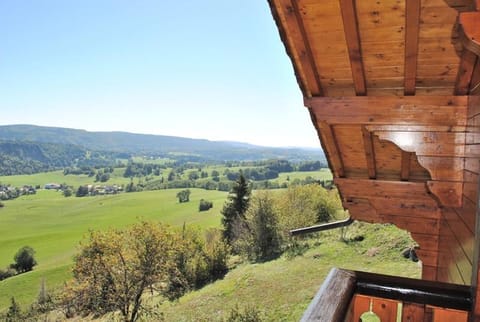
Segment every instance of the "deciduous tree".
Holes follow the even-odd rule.
[[[251,244],[249,248],[249,257],[258,261],[268,260],[277,257],[281,252],[281,236],[279,228],[277,215],[274,209],[274,203],[268,192],[262,192],[255,196],[247,212],[247,221],[251,238],[250,237]]]
[[[177,289],[186,284],[175,264],[175,256],[176,248],[179,243],[178,237],[160,224],[142,222],[125,231],[113,230],[105,232],[90,232],[89,240],[82,244],[80,254],[75,258],[74,275],[74,282],[67,287],[64,300],[75,308],[78,313],[89,314],[93,312],[100,314],[117,310],[120,311],[125,321],[133,321],[137,319],[142,306],[143,295],[147,289],[156,291],[168,298],[174,298],[181,294]]]
[[[22,273],[27,272],[32,270],[35,265],[37,265],[37,261],[36,261],[34,256],[35,254],[35,250],[29,246],[24,246],[18,250],[14,257],[14,263],[9,266],[14,269],[19,273]]]

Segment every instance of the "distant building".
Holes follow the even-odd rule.
[[[57,190],[61,188],[61,185],[56,183],[47,183],[46,185],[45,183],[44,189],[51,190]]]

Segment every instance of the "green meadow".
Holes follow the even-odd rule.
[[[64,175],[62,170],[57,170],[59,171],[46,172],[29,175],[0,176],[0,183],[5,184],[9,184],[13,186],[20,187],[24,185],[30,185],[34,186],[39,185],[43,188],[44,185],[48,183],[56,183],[60,184],[64,183],[70,186],[77,187],[81,185],[94,184],[95,177],[90,177],[87,175]],[[124,168],[116,168],[107,184],[126,184],[130,182],[130,178],[123,178]]]
[[[0,311],[8,307],[12,295],[23,305],[30,303],[38,293],[40,282],[44,277],[49,288],[60,286],[70,275],[70,268],[78,243],[90,229],[99,230],[109,228],[123,227],[142,219],[164,222],[173,226],[194,225],[204,228],[211,227],[218,227],[220,223],[220,211],[227,196],[226,192],[191,189],[190,202],[180,204],[175,197],[179,189],[151,191],[104,196],[78,198],[74,197],[66,198],[59,192],[40,190],[36,195],[24,196],[14,200],[4,201],[5,207],[0,208],[0,268],[4,268],[13,262],[13,256],[20,247],[28,245],[35,249],[38,266],[31,272],[0,281]],[[214,207],[206,212],[198,212],[199,200],[203,198],[213,202]]]
[[[55,288],[60,286],[71,277],[70,269],[79,243],[90,230],[101,230],[109,228],[120,228],[141,220],[161,221],[173,226],[180,227],[184,224],[197,226],[203,229],[210,227],[220,227],[220,212],[227,196],[227,192],[213,191],[191,188],[190,202],[179,204],[176,195],[181,189],[173,189],[80,198],[73,197],[65,198],[61,192],[39,189],[36,195],[22,196],[13,200],[3,201],[5,207],[0,208],[0,269],[6,268],[13,260],[13,256],[18,249],[27,245],[35,248],[38,264],[33,271],[0,281],[0,312],[9,307],[11,295],[24,307],[36,299],[41,281],[45,278],[48,288]],[[38,185],[42,187],[48,182],[63,183],[76,187],[93,183],[94,178],[83,175],[64,175],[62,170],[31,175],[6,176],[0,177],[0,183],[16,186],[29,185]],[[327,168],[320,171],[281,173],[277,182],[286,182],[310,176],[317,180],[331,180],[331,173]],[[124,168],[116,168],[107,184],[127,184],[131,179],[123,177]],[[206,212],[198,212],[199,199],[206,199],[213,202],[214,207]],[[208,166],[209,173],[216,168]]]

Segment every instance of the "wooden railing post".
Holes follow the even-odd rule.
[[[302,317],[301,321],[304,322],[316,321],[321,322],[343,322],[349,307],[351,299],[354,293],[355,287],[355,274],[352,272],[333,268],[328,275],[326,279]]]

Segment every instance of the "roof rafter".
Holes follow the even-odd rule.
[[[363,96],[367,94],[365,74],[363,60],[362,56],[360,39],[356,9],[355,0],[340,0],[340,3],[345,34],[351,66],[352,74],[356,95]]]
[[[294,49],[301,63],[301,66],[296,66],[301,68],[300,77],[302,80],[307,97],[316,96],[323,96],[323,91],[320,78],[312,50],[310,46],[305,28],[298,6],[297,0],[278,0],[276,1],[270,0],[276,2],[281,10],[285,20],[290,28],[287,32],[287,37],[290,44],[290,50]]]
[[[405,54],[404,77],[404,95],[415,95],[416,83],[417,65],[418,49],[420,10],[420,0],[410,0],[406,1],[405,22]]]

